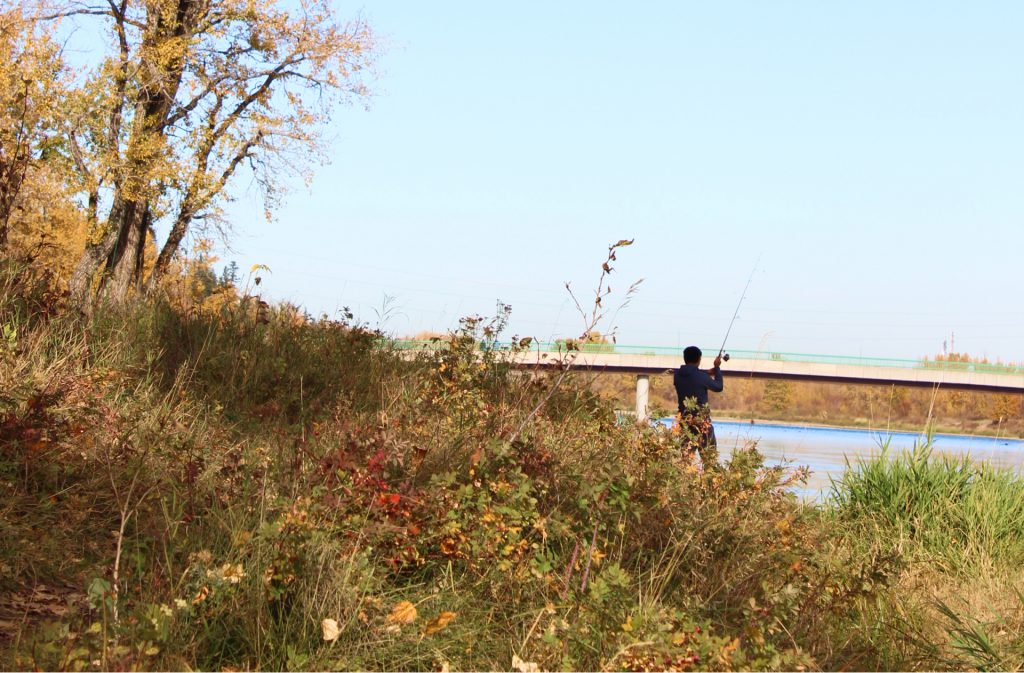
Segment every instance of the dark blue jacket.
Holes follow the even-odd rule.
[[[708,391],[720,392],[725,388],[720,368],[715,368],[713,378],[704,370],[695,365],[685,364],[675,371],[673,379],[678,398],[680,411],[684,411],[684,399],[689,398],[695,398],[698,405],[708,405]]]

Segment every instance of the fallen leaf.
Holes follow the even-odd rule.
[[[341,630],[337,621],[330,618],[324,618],[321,623],[323,639],[328,642],[333,642],[337,640],[340,635]]]
[[[197,605],[205,600],[209,595],[210,591],[207,586],[202,586],[194,597],[192,601],[192,605]]]
[[[443,611],[436,618],[428,623],[425,627],[423,633],[425,636],[429,636],[442,630],[458,615],[453,612]]]
[[[414,622],[417,617],[417,611],[415,606],[409,601],[402,601],[397,603],[391,612],[386,618],[386,621],[395,624],[408,624]]]
[[[520,659],[517,655],[513,655],[512,662],[512,668],[522,673],[539,673],[540,669],[536,662],[526,662]]]

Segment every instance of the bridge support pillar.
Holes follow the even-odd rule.
[[[636,390],[636,417],[638,422],[646,422],[648,419],[650,379],[648,375],[644,374],[637,375]]]

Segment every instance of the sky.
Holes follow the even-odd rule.
[[[252,264],[268,265],[261,287],[269,298],[297,303],[315,315],[349,308],[362,320],[397,336],[452,329],[465,314],[493,315],[498,299],[513,307],[508,334],[546,339],[578,335],[585,324],[564,284],[589,306],[609,244],[634,238],[612,266],[609,314],[599,328],[623,344],[700,347],[717,351],[740,304],[726,349],[897,358],[933,356],[948,348],[1004,362],[1024,359],[1024,2],[900,2],[431,2],[373,0],[363,5],[338,2],[340,17],[364,16],[384,43],[369,104],[338,109],[329,128],[332,158],[308,187],[298,182],[272,222],[265,221],[256,188],[244,181],[234,186],[234,234],[219,256],[248,272]],[[631,283],[643,279],[629,303],[617,311]]]

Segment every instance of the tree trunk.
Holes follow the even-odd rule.
[[[118,244],[107,258],[104,289],[108,297],[114,301],[119,302],[126,300],[139,285],[144,258],[146,236],[151,220],[151,212],[149,207],[133,201],[124,212],[123,223],[120,228],[122,233]]]
[[[145,290],[148,295],[156,290],[160,280],[166,272],[186,233],[192,217],[187,211],[182,210],[178,215],[165,243],[161,249],[152,271],[146,283]]]
[[[0,146],[0,250],[6,246],[8,237],[10,218],[26,175],[28,166],[28,156],[22,154],[20,146],[15,149],[15,155],[9,160],[6,156],[6,152]]]
[[[140,63],[160,70],[159,74],[140,90],[135,104],[136,116],[127,144],[126,156],[133,158],[124,182],[117,185],[108,222],[109,231],[99,243],[88,247],[81,257],[69,284],[72,296],[87,311],[91,304],[90,288],[94,275],[105,259],[104,286],[109,297],[115,301],[123,301],[139,282],[143,264],[146,234],[151,218],[148,201],[152,186],[143,182],[159,156],[159,151],[153,151],[156,141],[166,141],[168,115],[182,79],[185,59],[176,57],[167,67],[153,63]],[[190,35],[202,4],[197,0],[176,0],[172,6],[163,8],[165,12],[155,17],[151,31],[143,40],[142,53],[158,49]]]
[[[160,279],[164,274],[177,251],[193,219],[209,202],[209,197],[200,197],[198,185],[207,174],[208,160],[218,137],[211,134],[206,145],[202,147],[198,163],[167,239],[159,254],[152,272],[146,284],[146,293],[152,293],[156,288]],[[259,131],[240,147],[231,161],[221,174],[216,184],[215,192],[219,192],[226,184],[238,166],[250,155],[250,151],[264,139],[263,131]]]
[[[109,230],[98,243],[88,245],[79,260],[69,281],[69,291],[72,301],[88,314],[91,310],[93,297],[92,292],[92,283],[97,271],[103,263],[112,253],[117,245],[120,238],[120,226],[111,226]],[[113,223],[119,223],[124,206],[122,198],[118,195],[115,199],[110,212],[109,221]]]
[[[98,244],[88,246],[80,258],[70,278],[68,288],[71,300],[80,308],[87,313],[91,312],[93,296],[91,290],[92,282],[96,271],[117,242],[117,231],[112,231],[107,233]]]

